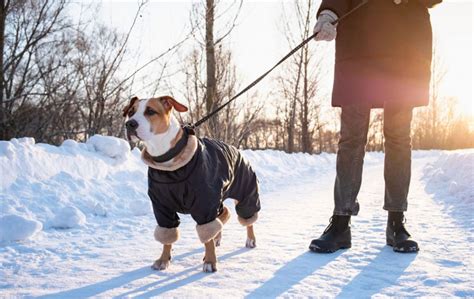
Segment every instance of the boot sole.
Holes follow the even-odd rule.
[[[341,249],[347,249],[351,248],[351,243],[341,243],[343,244],[338,244],[337,248],[332,249],[322,248],[315,246],[311,246],[309,247],[310,251],[317,253],[333,253]]]
[[[419,247],[413,248],[414,249],[403,250],[395,246],[395,245],[391,240],[387,239],[386,242],[387,245],[393,248],[393,251],[399,253],[417,253],[419,251]]]

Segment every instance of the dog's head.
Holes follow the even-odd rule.
[[[133,141],[143,140],[144,141],[150,140],[155,135],[164,133],[169,129],[171,114],[173,109],[179,112],[185,112],[189,109],[170,96],[163,96],[163,97],[144,99],[140,99],[134,96],[123,110],[123,116],[127,118],[125,125],[127,138]]]

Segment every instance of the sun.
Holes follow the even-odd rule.
[[[452,82],[447,79],[444,85],[441,89],[441,94],[447,97],[453,97],[456,101],[454,102],[456,106],[456,110],[461,114],[474,120],[474,108],[472,88],[472,79],[469,79],[469,74],[458,74],[458,78],[456,78],[456,82]]]
[[[441,96],[452,97],[456,98],[458,104],[457,108],[460,113],[474,120],[473,85],[473,25],[472,27],[474,3],[470,1],[461,1],[447,0],[430,11],[431,19],[433,28],[434,44],[436,54],[446,69],[446,74],[440,88]]]

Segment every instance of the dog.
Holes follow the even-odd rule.
[[[148,167],[148,191],[157,223],[154,233],[155,239],[163,244],[163,252],[151,267],[156,270],[165,270],[170,266],[172,245],[179,237],[178,227],[180,223],[178,214],[190,214],[197,223],[196,228],[199,239],[206,246],[203,266],[203,272],[217,272],[216,246],[220,246],[223,226],[230,218],[230,211],[222,203],[227,198],[234,198],[239,222],[247,229],[246,248],[256,248],[256,239],[253,226],[257,219],[260,206],[257,177],[249,164],[235,147],[216,140],[205,138],[197,138],[191,130],[181,126],[172,111],[182,113],[188,111],[187,107],[170,96],[163,96],[157,98],[141,99],[133,97],[123,111],[123,115],[126,119],[125,128],[127,139],[134,142],[140,141],[145,144],[141,156],[142,160]]]

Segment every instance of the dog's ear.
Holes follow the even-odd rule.
[[[177,111],[180,112],[184,112],[188,111],[188,108],[184,105],[178,102],[173,98],[170,96],[162,96],[164,97],[160,97],[160,100],[163,105],[167,111],[171,110],[171,108],[173,108]]]
[[[136,101],[140,99],[137,97],[132,97],[129,103],[123,110],[123,117],[126,117],[129,111]]]

